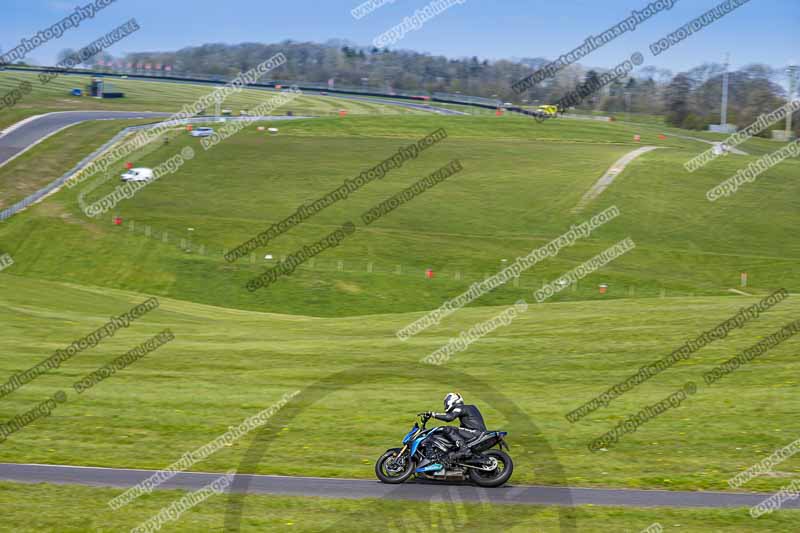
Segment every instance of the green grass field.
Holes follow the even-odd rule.
[[[231,310],[163,298],[160,308],[117,335],[2,399],[0,419],[9,419],[61,389],[69,391],[69,401],[47,418],[10,437],[0,448],[0,461],[161,468],[219,435],[230,425],[272,405],[287,392],[310,390],[273,422],[277,438],[255,472],[264,473],[372,478],[374,459],[399,441],[418,412],[438,406],[442,389],[456,389],[480,405],[490,426],[507,430],[517,463],[516,483],[723,490],[729,477],[794,439],[798,364],[792,343],[786,343],[717,385],[704,388],[680,409],[666,413],[606,452],[589,453],[587,444],[633,412],[664,397],[692,379],[702,383],[702,374],[798,316],[799,304],[790,298],[756,321],[739,330],[574,425],[563,416],[645,364],[663,356],[753,302],[752,298],[704,297],[557,303],[534,306],[511,324],[476,343],[441,368],[417,362],[472,324],[494,317],[502,308],[483,307],[461,311],[439,326],[402,344],[393,334],[420,313],[347,318],[315,318]],[[145,298],[134,293],[13,276],[13,265],[0,278],[3,359],[0,373],[8,376],[32,366]],[[169,326],[177,339],[82,396],[71,391],[72,383]],[[250,441],[249,437],[195,467],[201,471],[223,471],[238,464]],[[746,487],[751,490],[772,490],[787,482],[782,476],[755,480]],[[512,406],[497,396],[497,390],[512,399],[530,420],[514,419]],[[780,470],[794,476],[800,469],[800,458],[782,464]],[[384,415],[377,419],[364,405],[376,405]]]
[[[799,437],[797,343],[788,341],[714,386],[702,386],[702,374],[799,316],[800,244],[791,236],[800,216],[797,205],[799,161],[785,161],[729,198],[709,204],[704,193],[756,158],[728,156],[690,175],[682,164],[709,145],[645,132],[641,144],[632,140],[640,125],[563,120],[540,123],[517,117],[421,116],[326,118],[276,124],[281,134],[272,137],[251,127],[206,153],[189,135],[176,133],[168,146],[159,142],[128,159],[138,166],[155,166],[188,145],[198,154],[178,172],[152,184],[96,220],[85,217],[78,203],[79,192],[97,185],[86,197],[94,200],[114,189],[123,163],[110,171],[112,179],[63,190],[0,225],[0,252],[9,252],[16,262],[0,275],[0,377],[23,371],[151,295],[161,298],[160,309],[0,401],[0,420],[8,420],[62,389],[69,401],[0,444],[0,461],[161,469],[292,391],[304,392],[269,423],[267,452],[258,464],[242,463],[252,435],[196,465],[196,470],[371,478],[376,457],[399,442],[418,411],[438,408],[445,392],[455,389],[480,406],[490,426],[508,431],[516,464],[514,483],[726,491],[726,480]],[[622,215],[574,246],[403,344],[394,333],[504,265],[613,204]],[[792,531],[796,512],[754,521],[743,511],[582,508],[572,511],[583,531],[640,531],[657,520],[680,531]],[[15,507],[10,519],[21,528],[57,524],[76,531],[129,528],[175,497],[159,494],[106,521],[100,509],[115,490],[4,484],[0,500],[79,500],[83,519],[57,514],[38,516],[36,502]],[[566,413],[781,286],[794,294],[770,312],[576,423],[566,421]],[[440,126],[450,137],[235,264],[226,263],[221,254]],[[494,316],[521,297],[533,302],[532,291],[627,236],[637,243],[636,249],[479,341],[439,368],[418,361],[473,325]],[[359,527],[368,532],[417,504],[254,498],[246,519],[255,527],[287,526],[310,531],[335,523],[334,512],[371,510]],[[14,192],[23,169],[44,181],[65,172],[79,155],[113,134],[113,125],[84,124],[61,133],[0,170],[0,190]],[[249,294],[244,283],[270,266],[263,254],[280,258],[320,238],[349,219],[358,225],[354,235],[267,289]],[[688,381],[697,381],[701,390],[681,406],[651,421],[607,451],[589,452],[587,444],[639,409],[667,396]],[[70,385],[166,327],[177,339],[80,396]],[[363,212],[454,159],[461,160],[464,170],[367,227],[358,219]],[[644,143],[661,147],[637,160],[580,214],[572,211],[583,194],[616,160]],[[553,528],[557,508],[516,510],[511,518],[499,515],[495,506],[476,527]],[[800,475],[800,458],[791,458],[771,476],[750,481],[744,490],[773,492]],[[179,523],[184,530],[219,527],[221,497]],[[748,296],[734,293],[742,271],[749,272]],[[606,296],[597,293],[600,282],[611,286]],[[190,252],[180,248],[180,239],[191,240]]]
[[[681,165],[705,145],[676,138],[644,140],[664,147],[635,161],[615,184],[582,213],[571,213],[582,195],[615,160],[636,147],[629,130],[614,124],[568,121],[539,124],[520,118],[443,117],[311,119],[278,125],[282,133],[274,138],[252,127],[205,153],[189,135],[179,134],[167,147],[157,141],[139,157],[128,158],[137,166],[155,166],[190,144],[199,154],[176,174],[146,188],[95,221],[82,215],[77,194],[95,185],[65,189],[24,215],[12,218],[0,231],[0,243],[18,260],[17,275],[137,290],[224,307],[319,316],[349,316],[416,311],[431,308],[503,266],[502,259],[513,260],[613,204],[621,208],[621,216],[549,261],[524,274],[516,286],[505,286],[482,299],[478,305],[507,305],[622,239],[632,237],[638,248],[555,300],[598,300],[597,284],[609,283],[612,297],[723,295],[738,285],[741,270],[749,272],[751,289],[758,293],[784,286],[797,287],[800,274],[793,266],[800,253],[796,240],[765,239],[765,234],[789,232],[799,217],[790,199],[797,194],[797,183],[784,179],[800,167],[796,161],[785,162],[730,198],[710,204],[704,192],[735,172],[748,158],[727,158],[690,175]],[[363,223],[347,243],[302,266],[295,275],[255,294],[244,291],[246,281],[271,266],[262,256],[283,257],[320,238],[348,219],[357,222],[363,212],[454,159],[460,159],[465,170],[366,228]],[[409,163],[334,205],[233,265],[224,262],[221,254],[292,213],[299,205],[317,198],[436,128],[444,126],[450,136]],[[111,192],[119,182],[112,178],[86,195],[87,203]],[[14,163],[0,170],[0,181],[17,179]],[[176,246],[190,235],[195,252],[187,253]],[[105,257],[106,263],[87,268],[86,257]],[[756,208],[766,195],[772,200],[769,212]],[[424,277],[428,267],[439,273],[434,283]],[[113,217],[120,216],[126,224],[113,226]],[[121,162],[112,177],[124,169]]]
[[[151,123],[151,120],[142,120],[90,121],[74,125],[42,142],[38,147],[21,155],[0,168],[0,209],[6,208],[23,199],[58,178],[78,164],[84,157],[100,147],[122,129],[129,126]]]
[[[73,97],[70,93],[73,88],[86,89],[92,77],[83,75],[66,75],[58,77],[46,84],[41,84],[36,74],[17,71],[2,71],[0,75],[0,94],[5,94],[26,81],[32,84],[34,90],[27,95],[15,106],[0,113],[0,128],[4,128],[26,117],[47,112],[77,110],[162,111],[177,112],[183,105],[190,104],[213,91],[218,86],[212,85],[138,80],[134,79],[108,79],[114,89],[126,93],[123,99],[99,99],[88,97]],[[326,96],[315,96],[305,95],[275,110],[273,114],[284,115],[291,110],[297,115],[323,116],[337,114],[341,110],[345,110],[350,114],[417,114],[423,112],[396,106],[376,104]],[[241,110],[251,109],[274,95],[275,91],[248,89],[227,98],[221,108],[229,109],[237,116]],[[206,114],[213,114],[215,110],[209,109]]]
[[[575,525],[581,532],[591,533],[609,531],[624,533],[637,533],[654,523],[662,524],[665,531],[679,531],[687,533],[749,533],[762,531],[787,532],[796,530],[797,511],[792,511],[753,520],[740,510],[639,509],[590,506],[563,510],[551,507],[505,506],[482,506],[478,504],[430,503],[384,500],[334,500],[272,496],[248,496],[243,503],[246,514],[242,521],[243,531],[349,531],[361,533],[380,531],[475,531],[500,530],[515,533],[534,531],[557,531],[561,524]],[[118,493],[111,489],[42,485],[31,486],[0,483],[0,500],[6,508],[5,522],[16,524],[15,530],[22,533],[46,530],[73,532],[93,531],[106,532],[126,530],[149,519],[183,495],[180,491],[157,492],[113,513],[105,504]],[[188,532],[221,530],[227,506],[226,496],[214,496],[167,526],[167,530]],[[55,511],[44,515],[39,512],[41,501],[48,501]],[[74,511],[75,501],[80,501],[83,514],[79,517]]]

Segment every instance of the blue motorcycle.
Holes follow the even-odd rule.
[[[509,449],[504,440],[507,433],[499,431],[487,431],[465,443],[470,454],[454,464],[447,464],[446,459],[454,445],[441,431],[442,427],[425,428],[430,416],[422,412],[419,416],[422,424],[417,421],[402,441],[403,448],[390,448],[380,457],[375,466],[376,475],[383,483],[398,484],[407,481],[412,475],[426,479],[442,481],[463,481],[467,479],[482,487],[497,487],[507,482],[513,473],[513,460],[502,448]],[[496,445],[500,449],[493,449]]]

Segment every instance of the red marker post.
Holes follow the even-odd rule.
[[[434,275],[434,271],[430,268],[426,270],[426,277],[429,279],[433,279]]]

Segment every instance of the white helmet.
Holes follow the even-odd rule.
[[[445,412],[449,412],[455,407],[459,405],[463,405],[463,399],[461,395],[457,393],[451,393],[448,393],[444,399]]]

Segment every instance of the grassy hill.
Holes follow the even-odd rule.
[[[20,155],[0,168],[0,209],[6,208],[27,197],[64,174],[70,170],[88,155],[92,153],[125,127],[143,124],[152,123],[153,119],[145,120],[117,120],[109,121],[101,120],[89,121],[76,124],[45,140],[34,149]]]
[[[712,387],[702,386],[702,374],[798,316],[800,304],[792,297],[749,324],[573,425],[564,415],[627,376],[731,316],[755,298],[702,297],[559,303],[535,306],[511,323],[476,343],[441,367],[418,364],[419,360],[473,324],[491,318],[502,309],[487,307],[459,311],[438,327],[401,344],[393,334],[420,314],[325,319],[232,310],[161,298],[161,306],[116,335],[7,396],[0,403],[0,420],[9,419],[62,389],[69,397],[50,416],[9,437],[0,447],[0,461],[161,468],[219,435],[229,426],[274,404],[285,393],[305,391],[269,423],[277,437],[259,465],[243,467],[263,473],[371,478],[374,459],[403,436],[415,413],[440,406],[442,391],[454,389],[480,405],[489,425],[507,430],[516,461],[515,482],[526,483],[701,489],[725,489],[727,479],[797,437],[798,363],[792,343],[786,342]],[[28,279],[5,273],[0,278],[1,375],[9,376],[33,365],[146,298],[142,294]],[[664,397],[691,380],[698,381],[699,392],[679,408],[652,420],[608,451],[591,453],[586,445],[633,412]],[[81,395],[72,392],[71,384],[166,328],[172,329],[176,339]],[[252,441],[249,436],[194,467],[200,471],[222,471],[239,464]],[[762,477],[747,484],[747,490],[775,489],[787,481],[781,477]],[[800,458],[792,458],[776,470],[798,473]],[[514,409],[498,393],[510,398],[527,416],[513,416]]]
[[[63,75],[46,84],[41,84],[36,74],[16,71],[0,71],[0,94],[5,94],[27,80],[34,89],[14,107],[0,112],[0,128],[4,128],[26,117],[46,112],[76,110],[164,111],[179,111],[183,105],[190,104],[213,91],[217,86],[213,85],[110,78],[106,81],[117,90],[125,93],[125,99],[99,99],[88,97],[73,97],[70,93],[73,88],[85,89],[93,78],[83,75]],[[423,112],[396,106],[370,103],[326,96],[304,96],[283,107],[276,109],[274,114],[284,115],[290,110],[297,114],[320,116],[337,114],[341,110],[345,110],[350,114],[415,114]],[[248,89],[232,95],[223,103],[222,108],[231,110],[238,115],[239,111],[251,109],[274,95],[276,91]],[[213,114],[214,110],[210,109],[207,114]]]
[[[154,166],[191,144],[199,154],[175,174],[149,186],[96,220],[82,214],[77,195],[95,184],[64,190],[0,227],[0,245],[17,259],[16,275],[135,290],[226,307],[318,316],[348,316],[416,311],[432,308],[518,257],[546,243],[605,208],[617,204],[622,215],[554,258],[523,274],[518,283],[505,286],[482,298],[477,305],[511,304],[623,238],[631,237],[638,247],[554,300],[598,299],[597,284],[610,284],[610,297],[721,295],[738,286],[741,271],[750,273],[750,289],[758,293],[781,287],[797,289],[800,273],[793,266],[800,254],[797,240],[775,238],[790,233],[800,216],[794,205],[798,184],[790,179],[800,168],[797,161],[784,162],[732,197],[711,204],[704,193],[754,158],[728,157],[690,175],[681,165],[707,146],[690,140],[645,136],[642,142],[663,147],[636,160],[607,190],[581,213],[571,212],[585,191],[622,155],[634,149],[633,126],[577,121],[553,121],[540,125],[522,118],[422,116],[309,120],[278,124],[281,134],[272,137],[251,127],[206,153],[189,135],[176,133],[169,145],[157,142],[130,161],[139,166]],[[400,145],[406,145],[442,126],[450,136],[411,162],[335,204],[233,265],[222,260],[223,253],[394,153]],[[298,268],[294,275],[253,294],[243,289],[246,282],[285,256],[320,238],[349,219],[360,226],[346,242]],[[461,160],[465,170],[368,227],[358,220],[363,212],[454,159]],[[119,181],[111,178],[86,195],[87,202],[112,191]],[[0,170],[0,181],[15,174],[13,167]],[[181,239],[192,240],[190,254],[180,248]],[[432,281],[423,274],[429,267],[437,273]],[[117,215],[124,221],[120,227],[111,222]],[[770,210],[758,208],[768,200]]]
[[[0,225],[0,251],[12,254],[16,264],[0,272],[0,371],[7,378],[37,363],[153,294],[160,298],[161,308],[0,400],[0,421],[9,420],[63,389],[68,401],[0,444],[0,461],[161,469],[296,389],[304,392],[269,423],[269,451],[258,464],[244,463],[242,472],[371,478],[374,458],[401,439],[416,412],[437,408],[445,391],[456,390],[481,407],[490,426],[508,431],[516,466],[513,482],[562,485],[727,490],[726,480],[797,438],[798,366],[794,341],[786,342],[712,387],[703,386],[701,375],[797,317],[800,246],[791,236],[798,221],[798,160],[785,161],[731,197],[709,204],[704,193],[756,158],[728,156],[690,175],[682,164],[709,145],[672,136],[663,141],[640,125],[567,120],[539,123],[516,117],[421,116],[328,118],[277,124],[277,137],[249,128],[207,152],[187,134],[175,131],[168,146],[159,141],[128,159],[138,166],[154,166],[190,145],[198,155],[176,173],[151,184],[98,219],[86,218],[78,204],[81,191],[94,200],[114,189],[122,165],[73,189],[64,189]],[[584,240],[403,344],[394,333],[516,257],[542,245],[613,204],[622,214]],[[564,415],[780,286],[795,294],[768,313],[578,422],[570,424]],[[447,130],[449,138],[236,263],[226,263],[222,253],[439,127]],[[638,247],[545,304],[537,305],[437,368],[418,361],[473,325],[495,316],[507,306],[613,244],[630,236]],[[652,511],[585,508],[574,511],[578,519],[606,529],[638,531],[660,519],[688,530],[791,530],[795,512],[752,522],[744,511]],[[368,509],[365,529],[414,505],[255,497],[248,520],[263,528],[297,520],[299,505],[307,521],[297,529],[313,530],[337,520],[330,514]],[[68,139],[69,132],[102,136],[111,132],[89,123],[63,132],[0,170],[0,186],[12,191],[20,175],[59,176],[87,146]],[[244,283],[276,262],[263,259],[268,252],[278,258],[320,238],[349,219],[358,225],[354,235],[267,289],[249,294]],[[689,381],[698,382],[700,390],[679,408],[660,415],[607,451],[590,452],[586,445],[644,406],[664,398]],[[98,509],[118,491],[0,484],[0,503],[25,495],[74,502],[87,516],[105,517]],[[455,158],[465,169],[366,228],[360,214]],[[177,338],[80,396],[72,391],[72,384],[167,327]],[[572,212],[583,194],[618,158],[644,144],[661,147],[633,162],[605,192],[580,213]],[[242,465],[251,435],[194,466],[197,471],[222,471]],[[768,476],[747,483],[746,490],[776,490],[800,474],[800,458],[794,456]],[[173,496],[158,493],[103,523],[133,525]],[[210,530],[222,514],[222,498],[189,515],[181,527]],[[526,510],[491,520],[510,529],[509,516],[520,518],[527,529],[555,519],[556,510]],[[36,517],[31,505],[12,505],[12,519],[50,526],[61,512]],[[752,296],[732,295],[742,271],[749,272]],[[94,517],[68,526],[91,529]],[[609,283],[609,295],[598,295],[598,283]]]

